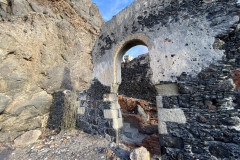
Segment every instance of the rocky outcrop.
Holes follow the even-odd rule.
[[[66,89],[70,90],[87,88],[89,82],[91,78],[92,68],[91,55],[91,51],[103,21],[95,4],[88,0],[65,0],[67,1],[55,0],[0,0],[0,94],[0,131],[15,130],[17,131],[34,129],[44,126],[48,118],[49,109],[53,98],[52,94],[57,91]]]

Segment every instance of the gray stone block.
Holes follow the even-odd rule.
[[[112,127],[117,130],[118,129],[122,128],[123,126],[123,119],[121,118],[116,118],[118,119],[113,119],[113,126]]]
[[[130,123],[128,123],[124,122],[123,125],[123,129],[124,131],[130,128]]]
[[[158,109],[159,108],[163,108],[163,102],[162,101],[163,97],[161,96],[156,96],[156,101]]]
[[[182,123],[186,123],[186,118],[183,111],[180,109],[168,109],[160,108],[158,111],[159,122],[171,122]]]
[[[109,119],[115,119],[113,118],[117,119],[119,116],[119,110],[113,109],[105,109],[104,112],[104,118]]]
[[[158,122],[158,128],[159,134],[168,134],[167,127],[165,122]]]
[[[155,86],[158,93],[158,94],[163,95],[175,95],[179,94],[178,89],[177,83],[169,83],[171,84],[167,84],[157,85]]]

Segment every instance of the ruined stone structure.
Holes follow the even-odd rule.
[[[104,23],[95,4],[87,0],[0,0],[0,125],[0,132],[24,131],[44,127],[48,124],[50,129],[61,129],[63,119],[65,115],[63,106],[73,107],[64,95],[64,90],[82,90],[78,92],[77,127],[90,134],[100,134],[114,141],[118,141],[123,133],[123,118],[117,98],[121,81],[121,63],[123,56],[127,50],[136,45],[144,45],[148,47],[150,59],[150,66],[152,72],[150,76],[151,84],[156,90],[149,96],[153,98],[157,105],[158,117],[158,135],[149,137],[143,140],[141,145],[149,145],[154,144],[151,151],[160,153],[168,159],[239,159],[240,155],[240,62],[240,26],[239,21],[240,7],[236,0],[137,0],[110,20]]]
[[[240,155],[240,126],[239,109],[240,105],[239,98],[240,94],[239,87],[240,52],[240,27],[239,23],[240,7],[235,0],[199,0],[195,1],[189,0],[135,0],[132,4],[118,14],[111,20],[102,25],[100,34],[92,51],[93,63],[93,79],[89,88],[79,93],[79,102],[77,127],[89,133],[104,135],[108,138],[118,141],[123,125],[122,115],[117,100],[118,88],[121,82],[121,63],[122,57],[127,50],[136,45],[144,45],[149,48],[150,64],[153,73],[151,80],[157,91],[156,99],[158,110],[158,123],[159,141],[162,153],[169,159],[212,159],[217,158],[238,159]]]

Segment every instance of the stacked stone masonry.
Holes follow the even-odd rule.
[[[118,140],[118,135],[121,134],[121,124],[114,127],[115,123],[121,123],[121,117],[120,108],[116,101],[117,91],[121,81],[121,59],[127,49],[139,44],[145,45],[149,48],[150,66],[152,70],[151,82],[155,87],[157,92],[156,101],[158,109],[158,120],[159,142],[161,149],[161,154],[167,159],[238,159],[240,156],[240,116],[239,112],[240,104],[239,76],[240,64],[240,30],[239,20],[240,8],[236,0],[230,0],[226,1],[220,0],[163,0],[159,1],[155,0],[144,1],[140,0],[135,0],[131,5],[118,14],[111,20],[103,24],[101,28],[101,33],[96,41],[95,46],[92,52],[93,60],[93,80],[88,91],[86,99],[81,101],[80,107],[85,107],[79,110],[79,127],[90,133],[108,135],[114,140]],[[110,109],[114,110],[111,119],[104,117],[104,111]],[[104,95],[112,95],[113,98],[104,98]],[[98,88],[100,86],[104,86],[104,91]],[[95,90],[93,95],[91,90]],[[99,120],[95,122],[96,117]]]
[[[119,94],[124,95],[128,97],[139,98],[137,99],[142,99],[155,103],[156,101],[156,97],[157,93],[155,88],[151,81],[152,72],[149,61],[149,55],[148,53],[139,56],[129,62],[125,62],[121,64],[122,71],[121,69],[121,71],[122,81],[119,87],[118,92]]]
[[[79,102],[77,114],[77,122],[76,127],[83,130],[85,132],[91,134],[99,134],[105,136],[105,138],[110,139],[108,140],[116,141],[117,134],[115,128],[114,123],[117,123],[113,120],[120,121],[119,123],[122,123],[122,119],[120,110],[115,110],[117,109],[112,108],[112,105],[110,101],[104,101],[104,93],[108,93],[109,91],[109,87],[104,86],[99,83],[99,81],[95,80],[94,80],[92,85],[91,86],[88,90],[83,90],[78,93],[78,102]]]
[[[233,83],[232,79],[234,76],[234,70],[239,69],[240,47],[240,31],[236,29],[229,34],[219,38],[224,42],[224,45],[220,48],[225,50],[225,54],[221,60],[205,69],[200,72],[197,77],[190,76],[185,73],[178,77],[179,95],[175,96],[163,96],[163,108],[182,108],[187,119],[187,123],[185,124],[167,123],[169,136],[177,138],[175,146],[170,146],[169,141],[173,139],[171,138],[166,142],[162,142],[167,146],[164,150],[167,154],[173,158],[180,155],[189,159],[194,158],[203,159],[207,159],[213,156],[218,158],[237,159],[240,157],[240,151],[239,153],[240,146],[239,139],[240,135],[239,126],[240,122],[239,105],[239,88],[236,88],[237,84]],[[184,144],[184,148],[178,148],[179,143]]]

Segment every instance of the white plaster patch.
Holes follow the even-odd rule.
[[[185,72],[189,74],[194,76],[198,74],[202,69],[217,61],[221,59],[223,55],[223,51],[219,50],[214,50],[212,46],[215,40],[213,33],[208,31],[209,22],[203,17],[200,19],[192,19],[181,21],[174,23],[169,27],[164,27],[158,32],[148,33],[153,41],[153,48],[149,51],[151,60],[150,64],[153,71],[153,75],[152,80],[154,84],[158,84],[160,80],[161,81],[171,81],[173,82],[177,80],[176,77],[181,75],[182,72]]]
[[[203,0],[203,2],[208,3],[214,2],[216,0]]]
[[[93,79],[95,78],[99,80],[103,85],[110,86],[112,83],[114,79],[113,74],[114,76],[113,69],[113,58],[110,53],[106,53],[108,54],[103,55],[103,57],[101,57],[101,63],[100,61],[97,65],[96,63],[94,64],[93,75]]]
[[[222,99],[225,101],[221,106],[223,108],[228,109],[226,110],[231,110],[236,109],[233,107],[237,104],[233,103],[233,101],[232,97],[230,97]]]

